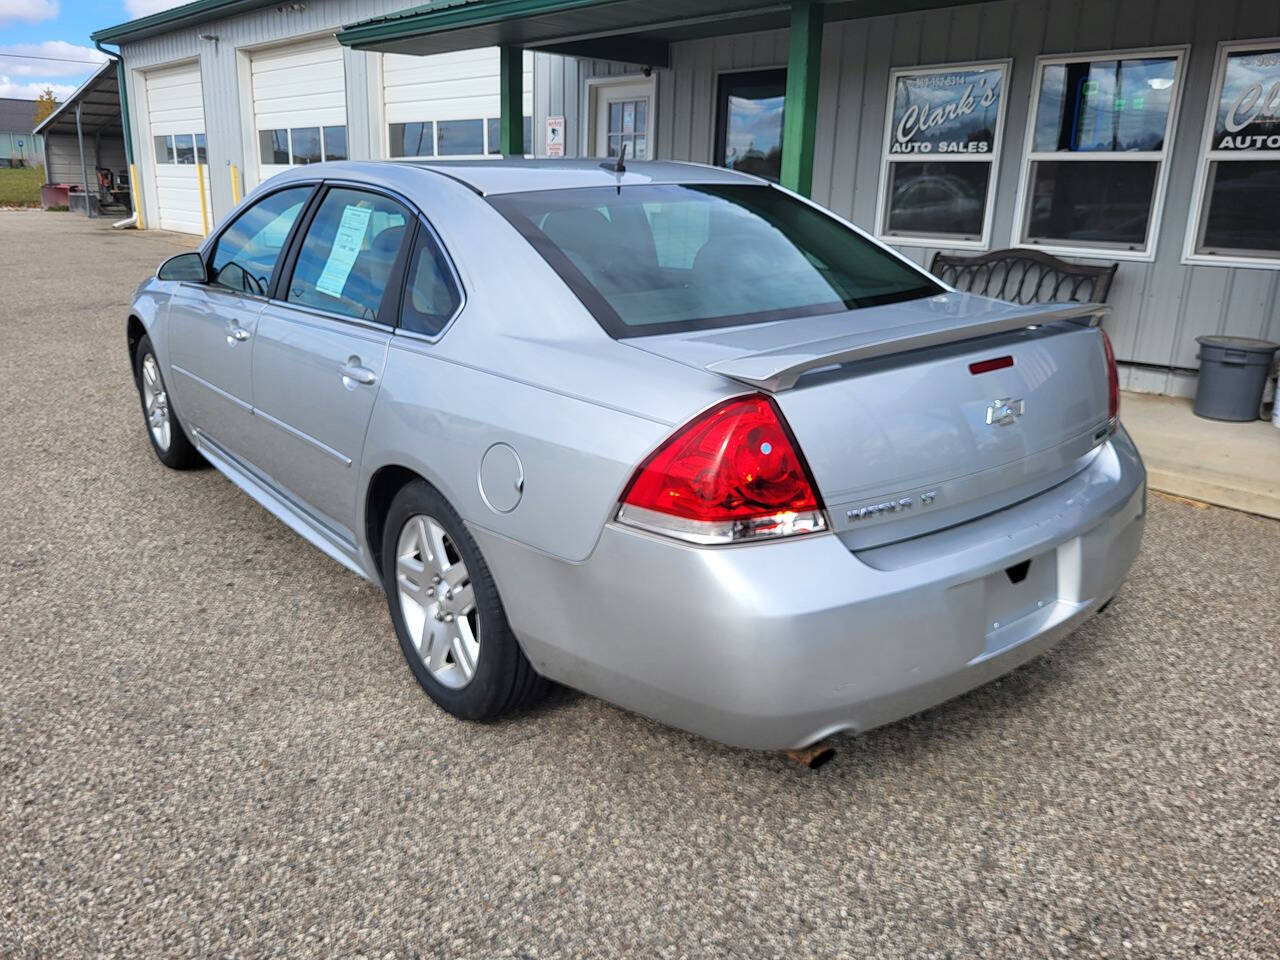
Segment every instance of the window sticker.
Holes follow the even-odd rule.
[[[316,290],[335,298],[340,298],[364,239],[372,212],[371,207],[347,206],[344,211],[327,260],[316,284]]]

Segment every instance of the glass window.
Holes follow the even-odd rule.
[[[400,327],[429,336],[438,334],[460,306],[461,298],[444,255],[427,229],[420,227],[414,248],[410,256],[405,294],[401,310]]]
[[[398,123],[389,125],[390,157],[429,157],[434,155],[434,124],[429,121],[418,123]]]
[[[1032,244],[1113,251],[1126,250],[1145,256],[1154,251],[1156,219],[1165,178],[1170,126],[1179,94],[1182,54],[1173,52],[1108,57],[1091,60],[1055,59],[1040,64],[1022,201],[1021,241]]]
[[[1280,231],[1276,224],[1276,211],[1280,209],[1280,44],[1225,47],[1219,59],[1215,96],[1206,123],[1206,151],[1200,195],[1200,209],[1192,253],[1197,256],[1250,259],[1274,266],[1280,257]]]
[[[196,149],[197,163],[204,165],[208,164],[206,137],[205,133],[198,133],[194,135]]]
[[[179,134],[174,137],[175,156],[177,164],[194,165],[196,161],[194,138],[193,134]]]
[[[312,190],[311,185],[283,190],[268,196],[246,209],[216,241],[211,259],[212,282],[239,291],[265,296],[269,289],[271,275],[292,227]]]
[[[265,165],[286,165],[290,164],[289,141],[289,131],[285,129],[259,130],[260,146],[260,162]]]
[[[501,154],[501,125],[500,118],[489,118],[486,122],[487,148],[488,154]],[[532,132],[532,118],[524,115],[522,130],[524,150],[529,153],[533,153]]]
[[[328,191],[307,230],[287,291],[287,301],[365,320],[377,320],[396,258],[405,237],[409,214],[399,203],[383,196],[345,188]]]
[[[324,159],[328,161],[347,160],[347,131],[345,126],[329,126],[323,128],[324,152]]]
[[[492,197],[490,201],[537,249],[612,335],[622,337],[789,319],[925,297],[942,292],[934,280],[824,212],[766,185],[644,185],[621,189],[587,188],[519,193]]]
[[[719,165],[776,181],[780,179],[786,76],[786,70],[767,70],[742,73],[722,74],[719,80],[715,154],[715,162]]]
[[[484,155],[484,124],[482,120],[455,120],[441,121],[437,123],[437,148],[439,156]]]
[[[293,164],[300,165],[322,162],[323,157],[321,138],[321,129],[316,126],[306,128],[295,128],[290,131]]]
[[[881,203],[880,234],[892,240],[942,241],[977,246],[986,245],[992,213],[994,180],[1002,134],[1006,66],[1000,63],[935,69],[895,71],[891,76],[885,150],[886,175]]]
[[[175,162],[174,155],[174,145],[172,136],[154,136],[155,155],[157,164],[171,164]]]

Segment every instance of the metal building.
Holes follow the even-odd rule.
[[[772,176],[871,230],[923,264],[938,250],[970,253],[1009,247],[1043,250],[1080,262],[1118,262],[1108,322],[1129,388],[1185,394],[1194,389],[1197,335],[1216,332],[1280,340],[1280,6],[1272,0],[604,0],[440,0],[415,6],[323,0],[281,5],[242,0],[198,0],[188,5],[98,32],[95,41],[120,44],[132,121],[132,143],[147,223],[192,228],[178,213],[198,185],[193,169],[179,187],[169,175],[206,142],[210,216],[221,217],[243,191],[282,166],[330,157],[450,156],[505,153],[607,155],[625,146],[630,156],[722,163]]]
[[[73,198],[77,209],[86,210],[84,196],[89,196],[88,211],[94,213],[111,204],[113,197],[123,209],[128,209],[128,169],[116,68],[109,62],[99,67],[78,89],[58,106],[36,129],[45,141],[46,183],[69,188],[60,192],[59,201]]]
[[[0,98],[0,167],[35,166],[43,161],[43,138],[33,133],[37,101],[14,98]]]

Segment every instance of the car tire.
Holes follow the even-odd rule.
[[[205,462],[189,439],[169,400],[167,388],[150,339],[144,335],[138,343],[134,358],[134,373],[148,437],[158,459],[167,467],[177,470],[188,470],[203,466]]]
[[[477,721],[494,719],[537,701],[547,684],[528,661],[510,627],[490,571],[478,547],[455,510],[432,486],[420,480],[405,485],[392,500],[384,525],[381,566],[389,610],[405,658],[416,679],[433,701],[453,716]]]

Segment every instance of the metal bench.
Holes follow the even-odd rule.
[[[958,290],[1023,304],[1061,302],[1105,303],[1118,263],[1102,266],[1089,266],[1074,264],[1040,251],[1007,249],[971,256],[936,253],[932,260],[929,271]]]

